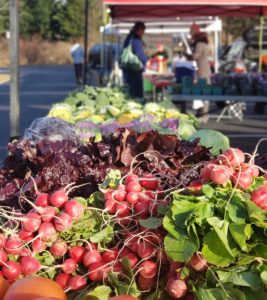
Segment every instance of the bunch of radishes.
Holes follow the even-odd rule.
[[[22,276],[27,276],[35,274],[42,270],[46,271],[49,267],[41,265],[37,258],[38,254],[44,251],[48,252],[55,260],[63,261],[62,264],[51,267],[51,268],[60,269],[69,274],[71,274],[76,270],[77,264],[70,254],[68,259],[67,253],[71,251],[66,242],[60,237],[60,233],[71,229],[73,222],[77,221],[83,214],[85,207],[75,199],[69,199],[67,193],[63,190],[59,190],[49,195],[45,193],[38,193],[37,197],[34,203],[29,202],[34,207],[28,213],[24,214],[8,210],[1,209],[1,215],[8,220],[2,227],[3,232],[0,237],[0,263],[2,275],[8,280],[12,282]]]
[[[134,174],[130,174],[126,176],[125,180],[125,184],[120,184],[116,190],[109,189],[104,192],[105,202],[105,210],[111,214],[116,215],[119,225],[128,225],[132,221],[140,219],[145,219],[151,216],[156,216],[158,213],[158,207],[161,205],[165,205],[167,204],[166,200],[162,199],[164,194],[160,185],[160,179],[153,175],[148,173],[144,175],[140,178]]]
[[[203,167],[200,172],[200,184],[206,183],[210,181],[218,185],[223,185],[229,180],[231,180],[234,186],[240,189],[248,189],[253,182],[253,178],[259,176],[259,170],[257,166],[251,162],[246,163],[244,153],[239,149],[235,148],[231,148],[224,151],[217,159]],[[190,184],[192,186],[196,185],[196,181]]]

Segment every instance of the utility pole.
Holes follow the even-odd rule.
[[[19,89],[19,25],[18,2],[19,0],[10,0],[10,42],[9,46],[10,64],[10,138],[14,138],[20,136],[19,130],[20,112]]]
[[[88,33],[89,15],[89,0],[85,0],[85,20],[84,37],[84,62],[83,79],[83,84],[85,85],[87,82],[87,74],[88,56]]]

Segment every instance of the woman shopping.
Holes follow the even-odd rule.
[[[123,68],[123,75],[125,84],[129,87],[129,92],[132,97],[139,98],[143,98],[143,74],[147,60],[147,57],[144,52],[144,44],[142,40],[142,36],[144,35],[145,29],[145,24],[142,22],[136,22],[128,35],[125,40],[123,47],[124,50],[130,45],[131,45],[133,53],[137,56],[141,63],[141,66],[139,70],[133,70],[130,68]]]
[[[209,51],[207,34],[204,32],[200,32],[200,27],[196,24],[192,24],[190,32],[192,37],[193,42],[192,45],[192,52],[193,54],[192,59],[196,61],[197,65],[197,79],[206,79],[207,84],[208,84],[212,83],[210,79],[211,75],[210,67],[208,59]],[[202,121],[207,123],[208,117],[209,105],[208,101],[204,101],[198,102],[200,104],[197,112],[197,116],[202,116]]]

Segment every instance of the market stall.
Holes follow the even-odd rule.
[[[115,22],[123,20],[132,21],[139,19],[146,21],[160,19],[163,21],[173,17],[196,16],[240,16],[245,17],[258,15],[263,16],[267,14],[267,1],[254,1],[253,3],[250,1],[226,1],[222,2],[218,1],[188,1],[184,2],[180,1],[166,1],[160,0],[152,1],[133,1],[121,0],[117,1],[113,0],[104,0],[104,4],[109,8],[111,17]],[[198,99],[202,98],[206,99],[208,94],[199,92],[199,86],[190,87],[192,98],[196,95]],[[263,91],[259,93],[253,94],[252,93],[250,101],[257,102],[258,96],[267,98],[267,94]],[[229,101],[236,101],[236,99],[231,99],[232,95],[236,96],[236,94],[225,94]],[[180,98],[183,98],[184,94],[188,94],[188,90],[186,93],[181,93]],[[260,35],[260,46],[262,43],[262,35]],[[174,94],[174,100],[180,97]],[[215,91],[214,96],[218,95]],[[261,27],[263,23],[261,18]],[[224,92],[222,90],[219,95]],[[208,85],[206,90],[209,88]]]

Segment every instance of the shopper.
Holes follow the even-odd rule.
[[[123,69],[124,83],[128,86],[130,95],[135,98],[143,98],[143,74],[147,60],[147,57],[144,52],[144,43],[142,39],[145,31],[145,24],[142,22],[136,22],[130,32],[124,41],[123,50],[131,44],[132,48],[132,52],[137,56],[142,63],[143,67],[142,69],[137,71],[129,69]]]
[[[197,24],[193,23],[191,27],[190,33],[191,33],[193,43],[192,44],[192,49],[193,57],[192,55],[193,60],[195,60],[197,64],[197,79],[201,78],[206,79],[208,85],[209,84],[211,83],[210,77],[211,77],[210,65],[209,64],[208,57],[209,53],[208,42],[207,34],[205,32],[201,32],[200,28]],[[203,122],[207,122],[208,118],[209,102],[207,101],[200,103],[200,107],[197,111],[197,116],[203,116],[202,118]]]
[[[70,51],[71,56],[73,60],[74,67],[75,73],[76,83],[78,84],[82,84],[82,71],[84,59],[84,51],[82,47],[79,43],[75,43],[72,47]]]

